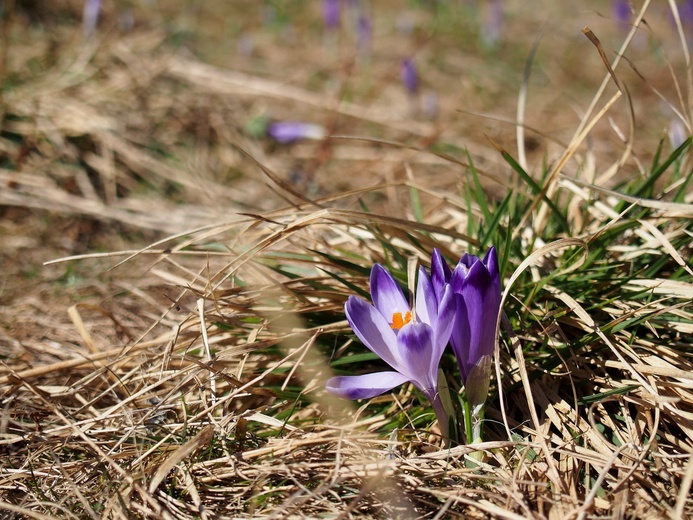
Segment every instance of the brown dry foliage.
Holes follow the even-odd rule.
[[[3,287],[0,297],[0,400],[0,509],[6,518],[235,518],[239,517],[506,518],[673,518],[693,515],[689,492],[693,478],[693,361],[690,356],[692,284],[685,282],[634,277],[630,287],[649,288],[656,299],[645,305],[621,297],[592,315],[559,286],[542,289],[567,309],[557,317],[532,306],[534,322],[515,336],[504,334],[498,358],[502,406],[488,409],[487,443],[443,449],[435,433],[413,427],[423,422],[409,386],[366,403],[343,403],[323,393],[331,358],[349,354],[352,344],[342,312],[348,284],[366,290],[366,277],[355,273],[384,258],[383,242],[425,263],[434,245],[455,256],[477,242],[466,235],[468,219],[480,219],[481,211],[458,196],[468,158],[420,152],[438,139],[469,150],[490,194],[503,195],[510,170],[471,120],[459,116],[460,98],[503,83],[495,76],[459,86],[431,66],[432,81],[451,85],[441,93],[441,119],[434,122],[410,114],[407,100],[392,84],[393,69],[377,69],[379,84],[354,102],[337,103],[346,90],[308,89],[312,72],[300,58],[271,42],[256,52],[268,52],[269,74],[238,58],[238,67],[214,66],[173,45],[153,26],[84,42],[76,40],[74,27],[56,25],[31,43],[5,31],[6,76],[18,84],[3,95],[1,192]],[[545,153],[556,166],[546,185],[551,197],[575,196],[567,214],[576,236],[554,243],[524,265],[510,264],[539,284],[559,248],[585,244],[619,222],[611,180],[650,159],[652,144],[661,132],[661,119],[637,116],[644,136],[637,149],[629,133],[623,144],[613,135],[628,127],[629,118],[667,87],[654,76],[633,89],[634,110],[574,119],[554,109],[560,98],[529,103],[527,125],[546,130],[527,147],[528,161],[539,163]],[[650,250],[690,264],[690,250],[672,253],[670,242],[686,232],[692,209],[687,205],[648,201],[655,211],[613,251],[613,261],[627,263]],[[281,117],[316,117],[334,132],[383,139],[339,139],[279,148],[249,136],[243,123],[266,111]],[[568,358],[554,371],[530,379],[523,346],[562,345],[597,331],[595,343]],[[603,326],[638,316],[663,316],[652,336],[634,337],[629,327],[605,334]],[[338,70],[321,51],[306,47],[311,63],[348,81],[352,58],[343,56]],[[489,99],[481,94],[478,106],[514,121],[513,98]],[[547,222],[546,206],[539,202],[518,234],[538,232]],[[515,128],[486,121],[495,144],[510,147]],[[591,405],[577,397],[633,387]],[[556,66],[554,82],[571,86],[576,75]],[[409,200],[412,187],[419,193],[423,215],[419,223]],[[451,56],[446,63],[455,69],[484,64]],[[18,9],[12,30],[35,31]],[[584,72],[597,82],[605,72],[598,59]],[[394,53],[400,43],[394,35],[379,53]],[[83,255],[39,268],[42,262],[69,255]],[[584,134],[573,129],[592,120],[595,124]],[[619,100],[612,84],[604,99]],[[46,70],[29,72],[37,59]],[[669,345],[655,336],[666,329]]]

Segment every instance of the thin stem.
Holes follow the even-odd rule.
[[[463,396],[463,413],[465,429],[466,444],[472,444],[474,440],[474,433],[472,430],[472,425],[471,408],[467,399],[466,396]]]

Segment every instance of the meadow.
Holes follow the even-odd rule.
[[[507,519],[693,518],[693,156],[691,152],[693,121],[693,3],[686,1],[417,0],[403,1],[102,1],[97,14],[78,0],[0,1],[0,122],[0,518],[176,519],[289,518]],[[451,267],[466,253],[483,256],[493,246],[497,249],[503,301],[481,434],[470,442],[448,440],[424,394],[409,382],[373,398],[350,401],[326,392],[328,378],[377,372],[387,365],[358,340],[344,313],[352,294],[370,300],[369,274],[376,263],[386,267],[410,297],[418,265],[429,269],[434,248]],[[453,353],[447,349],[439,365],[458,412],[466,393]]]

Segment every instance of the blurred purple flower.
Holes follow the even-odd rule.
[[[631,24],[631,9],[629,0],[612,0],[611,7],[612,12],[612,16],[615,21],[620,24]]]
[[[401,69],[401,79],[404,86],[410,95],[413,95],[417,94],[419,87],[419,79],[417,71],[413,61],[411,58],[406,58],[402,60]]]
[[[682,7],[679,10],[682,21],[684,25],[693,25],[693,0],[685,0]]]
[[[101,0],[85,0],[83,7],[83,18],[82,23],[83,29],[83,33],[86,38],[90,37],[94,34],[98,20],[101,4]]]
[[[680,2],[676,5],[679,17],[684,28],[689,27],[693,25],[693,0],[685,0],[682,2]],[[672,25],[676,26],[675,18],[672,11],[669,11],[669,19]],[[689,30],[686,35],[689,41],[692,38]]]
[[[372,25],[369,17],[362,12],[357,16],[356,27],[356,33],[357,47],[360,53],[365,54],[369,54],[370,52],[372,40]]]
[[[355,376],[339,376],[331,378],[326,384],[326,389],[331,393],[350,399],[372,398],[406,382],[411,382],[429,399],[432,404],[444,436],[448,435],[448,416],[444,409],[438,389],[438,368],[441,357],[449,341],[455,320],[456,300],[448,283],[436,290],[426,270],[420,267],[414,313],[399,286],[388,270],[376,263],[371,270],[370,283],[373,305],[356,296],[350,296],[345,305],[346,317],[352,329],[361,342],[395,370]]]
[[[668,132],[673,151],[674,150],[678,149],[689,136],[689,134],[684,124],[680,119],[676,118],[672,118],[670,124]]]
[[[341,0],[323,0],[322,5],[323,22],[326,28],[330,30],[335,30],[340,26],[341,18]]]
[[[269,137],[281,144],[286,144],[305,139],[320,139],[324,138],[326,133],[323,127],[315,124],[295,121],[275,121],[268,124],[266,132]]]
[[[503,0],[487,0],[485,17],[481,29],[481,35],[485,44],[491,46],[495,46],[500,40],[503,29],[505,15],[503,3]]]

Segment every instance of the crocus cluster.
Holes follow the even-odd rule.
[[[438,376],[440,360],[447,345],[451,344],[457,360],[466,395],[473,409],[483,406],[489,385],[492,355],[495,347],[496,326],[500,305],[500,275],[496,251],[492,247],[483,260],[475,256],[465,254],[454,269],[450,270],[438,250],[434,250],[430,276],[424,268],[419,269],[417,286],[413,308],[392,275],[380,264],[373,265],[369,283],[373,304],[352,295],[345,304],[346,317],[352,329],[361,342],[390,366],[394,370],[356,376],[340,376],[331,378],[326,385],[328,392],[350,399],[371,398],[406,382],[411,382],[429,399],[438,418],[441,431],[444,436],[448,435],[449,418],[440,395]]]

